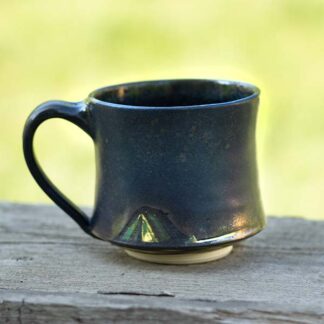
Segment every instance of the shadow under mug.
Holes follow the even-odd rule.
[[[106,87],[93,91],[85,101],[74,103],[51,101],[41,104],[29,116],[24,129],[23,143],[26,162],[35,180],[50,198],[79,224],[85,232],[95,237],[126,248],[150,252],[182,251],[224,246],[256,234],[265,226],[265,220],[259,194],[255,142],[255,131],[259,97],[259,89],[251,84],[232,81],[186,79],[137,82]],[[63,118],[79,126],[93,139],[96,153],[96,195],[94,213],[90,218],[59,191],[48,178],[38,164],[33,148],[33,139],[36,129],[41,123],[50,118]]]

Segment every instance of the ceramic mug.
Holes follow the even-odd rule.
[[[182,79],[130,83],[106,87],[93,91],[86,100],[75,103],[60,101],[49,101],[38,106],[29,116],[25,126],[23,138],[24,155],[30,171],[38,184],[52,200],[77,222],[84,231],[92,236],[126,248],[130,255],[144,259],[151,254],[168,255],[177,254],[173,257],[179,260],[179,254],[208,251],[225,247],[228,253],[233,243],[258,233],[266,225],[259,193],[255,141],[255,133],[259,96],[259,89],[253,85],[241,82],[212,80]],[[82,128],[93,140],[96,153],[96,195],[94,213],[90,218],[59,191],[46,175],[37,162],[33,148],[33,139],[36,129],[41,123],[50,118],[63,118]]]

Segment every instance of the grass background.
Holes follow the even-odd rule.
[[[236,79],[254,83],[262,89],[258,128],[258,152],[261,187],[265,209],[268,214],[304,216],[310,218],[324,219],[322,204],[324,191],[324,0],[274,0],[253,1],[227,0],[127,0],[119,1],[97,0],[90,1],[82,0],[30,1],[13,0],[1,2],[0,19],[0,117],[0,200],[35,202],[49,202],[48,198],[36,185],[27,170],[22,156],[21,135],[25,119],[36,105],[49,99],[81,100],[92,90],[103,85],[149,79],[194,77],[205,78]],[[45,170],[66,195],[79,204],[92,204],[94,193],[94,152],[90,138],[75,126],[63,120],[52,120],[39,128],[36,140],[37,154]]]

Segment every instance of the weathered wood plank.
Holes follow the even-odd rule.
[[[241,322],[293,321],[303,323],[324,321],[324,222],[306,220],[294,218],[269,218],[267,229],[255,237],[236,245],[232,254],[226,258],[212,263],[188,266],[168,266],[145,263],[130,258],[119,249],[107,243],[95,240],[83,234],[73,222],[56,207],[1,203],[0,208],[0,302],[0,323],[7,321],[16,322],[77,322],[136,321],[155,322],[159,321],[208,322]]]

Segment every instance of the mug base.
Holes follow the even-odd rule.
[[[184,265],[204,263],[217,260],[225,257],[230,254],[233,248],[233,244],[228,246],[222,247],[200,251],[196,251],[182,252],[172,253],[168,252],[164,253],[158,252],[159,253],[149,252],[144,252],[140,250],[128,249],[124,249],[127,255],[139,260],[154,263],[163,264]]]

